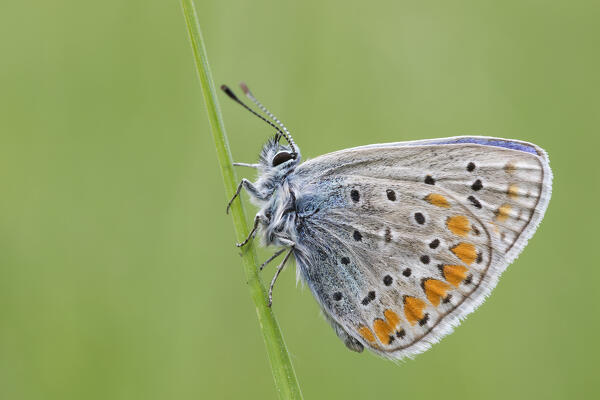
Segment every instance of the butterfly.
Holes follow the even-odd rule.
[[[271,306],[274,282],[292,255],[295,259],[298,275],[308,286],[337,335],[349,349],[359,352],[366,348],[383,357],[399,360],[423,352],[446,335],[483,302],[496,285],[501,274],[523,249],[542,219],[551,196],[552,174],[546,152],[534,144],[516,140],[477,136],[466,136],[362,146],[329,153],[301,163],[301,155],[287,128],[256,99],[245,84],[241,84],[242,90],[266,116],[261,115],[245,104],[225,84],[221,87],[227,95],[274,128],[277,134],[264,145],[257,164],[234,164],[258,169],[258,181],[242,180],[227,210],[243,188],[260,207],[248,238],[237,246],[244,246],[258,233],[266,245],[280,248],[260,268],[285,253],[271,282],[268,297]]]

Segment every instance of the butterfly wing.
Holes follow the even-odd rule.
[[[296,258],[299,271],[341,337],[349,344],[358,342],[381,355],[396,359],[420,353],[447,334],[481,303],[496,285],[499,276],[523,248],[542,218],[551,194],[551,173],[545,152],[533,144],[511,140],[479,137],[459,137],[447,139],[366,146],[331,153],[303,163],[289,179],[296,192],[298,213]]]

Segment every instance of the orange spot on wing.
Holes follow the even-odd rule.
[[[429,202],[431,204],[435,206],[445,208],[449,208],[450,206],[449,202],[447,200],[443,195],[439,194],[429,194],[429,195],[425,197],[425,200]]]
[[[517,198],[515,197],[519,196],[519,189],[517,185],[515,184],[510,184],[507,191],[508,196],[512,198]]]
[[[373,333],[368,327],[364,325],[360,325],[358,328],[358,333],[367,341],[371,343],[375,343],[375,337]]]
[[[387,322],[382,319],[378,318],[373,321],[373,329],[382,344],[389,345],[392,340],[389,336],[393,333],[393,329],[389,326]]]
[[[502,222],[506,221],[508,219],[511,208],[512,207],[508,204],[504,204],[500,206],[496,212],[496,220]]]
[[[450,289],[450,285],[436,279],[429,279],[424,281],[423,285],[427,297],[432,304],[437,307],[440,303],[441,299],[446,297],[446,292]]]
[[[462,215],[457,216],[449,217],[446,222],[448,229],[457,235],[465,237],[471,229],[470,223],[467,217]]]
[[[393,311],[389,309],[384,310],[384,315],[386,319],[389,326],[394,329],[399,325],[400,321],[400,317]]]
[[[411,325],[415,325],[416,323],[424,318],[424,313],[423,311],[426,305],[426,304],[423,300],[409,296],[404,297],[404,311],[406,318]]]
[[[469,243],[462,242],[455,246],[450,249],[460,260],[469,265],[475,261],[477,257],[475,246]]]
[[[505,166],[504,168],[505,172],[511,174],[515,172],[516,168],[516,167],[512,162],[508,162]]]
[[[444,277],[448,282],[456,287],[458,287],[465,278],[467,274],[468,268],[464,266],[460,265],[443,265],[443,273]]]

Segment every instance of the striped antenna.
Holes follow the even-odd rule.
[[[248,98],[256,104],[259,108],[262,111],[268,116],[276,123],[280,126],[283,131],[283,135],[286,139],[292,148],[295,155],[295,144],[293,139],[290,133],[283,123],[261,103],[257,100],[244,82],[240,82],[240,86],[242,90]]]
[[[223,84],[220,88],[224,92],[233,100],[249,111],[253,114],[274,128],[277,132],[276,139],[279,140],[279,137],[284,136],[287,140],[288,136],[274,124],[253,110],[239,99],[228,86]],[[297,153],[295,145],[293,141],[288,140],[292,149],[292,155],[294,159],[297,157]]]

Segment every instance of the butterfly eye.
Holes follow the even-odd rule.
[[[277,154],[276,154],[272,161],[272,166],[274,167],[281,164],[294,158],[292,154],[288,152],[281,152]]]

